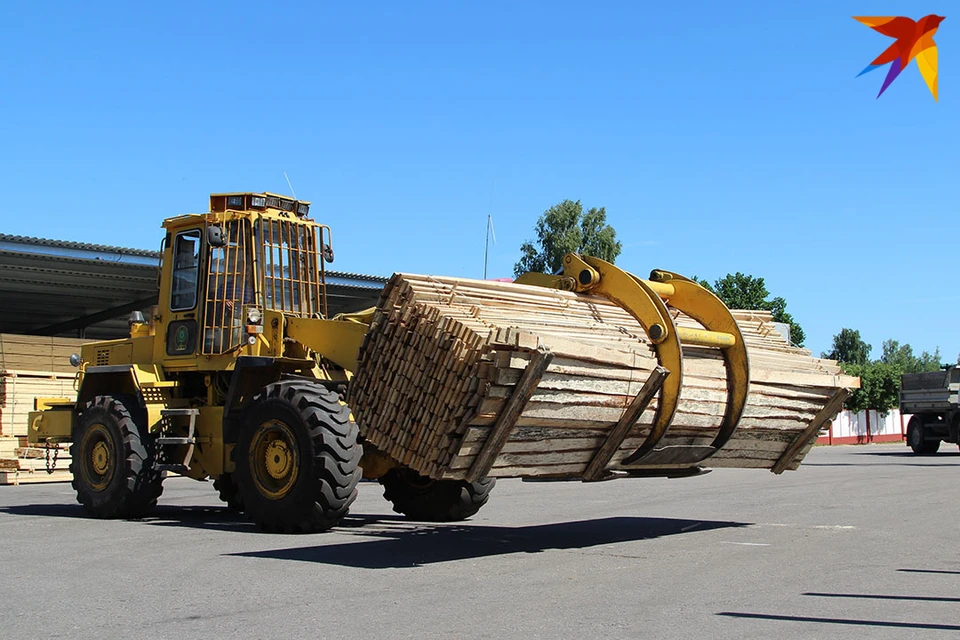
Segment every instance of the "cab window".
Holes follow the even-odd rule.
[[[193,230],[177,234],[173,249],[173,265],[171,295],[171,311],[183,311],[192,309],[196,306],[198,285],[201,238],[200,230]]]

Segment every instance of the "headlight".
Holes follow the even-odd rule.
[[[261,196],[253,196],[251,199],[251,206],[254,207],[261,208],[266,206],[266,198]]]
[[[227,206],[234,206],[243,207],[243,196],[227,196]]]
[[[262,314],[258,307],[251,307],[247,309],[247,319],[249,324],[259,324],[262,320]]]
[[[307,215],[309,211],[309,205],[305,204],[298,204],[297,209],[297,214],[302,217]]]

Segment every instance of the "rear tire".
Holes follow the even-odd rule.
[[[238,495],[246,515],[264,530],[286,533],[304,533],[324,531],[337,524],[355,499],[361,474],[359,463],[362,453],[356,424],[349,419],[350,409],[338,401],[338,395],[317,384],[300,381],[284,381],[268,385],[254,400],[242,427],[234,453],[235,471],[232,476],[238,487]]]
[[[476,482],[452,480],[433,480],[423,476],[410,469],[392,469],[379,480],[384,489],[384,497],[392,503],[394,511],[403,515],[412,520],[432,522],[447,522],[464,520],[476,514],[487,501],[496,481],[492,478],[486,478]]]
[[[86,406],[80,416],[73,438],[70,469],[74,476],[72,484],[77,493],[77,500],[92,515],[99,518],[135,518],[144,516],[155,506],[162,491],[162,476],[155,468],[155,457],[153,441],[146,428],[146,412],[132,396],[95,396]]]
[[[915,454],[922,455],[934,454],[939,450],[941,442],[939,439],[935,440],[926,438],[926,429],[920,416],[914,415],[910,420],[908,424],[907,439],[909,445]]]
[[[240,498],[238,487],[231,473],[223,473],[214,480],[213,485],[214,489],[217,490],[219,499],[226,504],[227,508],[233,511],[239,512],[243,512],[243,504]]]

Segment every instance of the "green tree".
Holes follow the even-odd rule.
[[[883,344],[883,354],[879,360],[883,363],[892,365],[902,373],[913,373],[935,371],[941,369],[939,348],[936,348],[934,354],[925,351],[919,356],[914,356],[912,348],[909,344],[900,345],[897,340],[886,340]]]
[[[790,336],[792,344],[803,347],[805,340],[805,333],[802,328],[786,310],[787,303],[784,298],[778,296],[768,300],[771,294],[767,289],[763,278],[736,272],[717,280],[711,285],[704,280],[694,277],[695,281],[716,294],[730,309],[750,309],[770,311],[775,322],[784,323],[790,325]]]
[[[873,409],[885,413],[898,406],[902,374],[939,370],[941,366],[938,347],[933,354],[922,352],[920,356],[915,356],[911,346],[891,339],[883,342],[883,353],[879,359],[872,361],[868,358],[871,346],[862,340],[859,331],[845,328],[834,337],[833,350],[821,356],[838,360],[844,373],[860,377],[862,387],[853,391],[845,404],[846,408],[855,411]]]
[[[845,403],[846,408],[857,412],[869,409],[875,409],[884,414],[890,410],[899,406],[899,396],[902,373],[896,366],[877,361],[859,365],[846,363],[840,365],[846,374],[860,377],[862,387],[853,391]]]
[[[866,365],[869,361],[869,356],[872,346],[861,339],[860,331],[847,328],[842,328],[839,334],[833,335],[833,350],[821,354],[822,357],[853,365]]]
[[[521,247],[521,257],[514,267],[515,277],[530,272],[554,273],[561,270],[563,255],[573,252],[596,257],[612,263],[621,252],[623,246],[616,238],[616,232],[606,221],[606,212],[604,207],[588,209],[585,213],[580,201],[565,200],[544,211],[534,227],[538,239],[525,241]]]

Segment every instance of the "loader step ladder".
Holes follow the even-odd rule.
[[[158,471],[169,471],[183,474],[189,470],[189,463],[192,458],[196,441],[195,436],[196,420],[200,412],[198,408],[183,408],[179,409],[165,409],[161,410],[162,423],[160,435],[155,441],[162,452],[166,453],[165,447],[188,445],[182,463],[163,462],[157,465]],[[186,436],[170,436],[164,435],[172,432],[173,420],[179,417],[185,417],[189,418]],[[162,460],[170,460],[167,456],[163,455]]]

